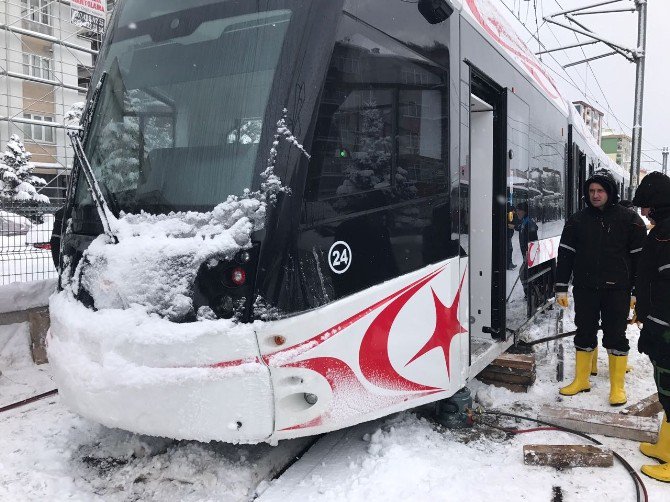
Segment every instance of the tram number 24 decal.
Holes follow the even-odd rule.
[[[345,242],[341,241],[337,241],[330,248],[328,256],[329,266],[332,271],[337,274],[343,274],[349,269],[352,261],[352,254],[350,246]]]

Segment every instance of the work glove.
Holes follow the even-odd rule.
[[[556,302],[556,303],[563,308],[567,308],[569,305],[569,301],[567,292],[559,292],[555,294]]]
[[[640,335],[638,341],[638,352],[646,354],[650,356],[654,355],[655,350],[654,335],[651,331],[651,327],[643,327],[640,332]]]

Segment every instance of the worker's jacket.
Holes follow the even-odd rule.
[[[571,216],[566,223],[561,237],[556,275],[556,292],[567,292],[571,276],[574,288],[597,289],[613,289],[634,290],[638,258],[641,254],[646,235],[645,224],[637,213],[618,204],[608,204],[603,211],[589,206]]]
[[[646,323],[650,322],[670,330],[670,214],[664,220],[658,221],[649,234],[640,257],[636,287],[637,304],[636,309],[639,321]]]

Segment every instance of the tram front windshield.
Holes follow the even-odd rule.
[[[118,4],[115,22],[101,54],[103,62],[96,72],[104,77],[91,123],[85,150],[104,193],[115,213],[146,211],[152,213],[211,209],[232,194],[239,195],[252,184],[256,168],[264,116],[282,49],[292,19],[291,2],[250,2],[246,0],[127,0]],[[93,204],[82,176],[76,194],[76,205],[85,206]]]

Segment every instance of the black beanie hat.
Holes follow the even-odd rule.
[[[646,207],[653,208],[670,207],[670,177],[659,172],[651,172],[644,177],[636,191],[635,196],[633,200],[633,204],[638,207]]]
[[[584,186],[584,197],[587,205],[591,206],[589,193],[590,185],[593,183],[598,183],[604,188],[608,195],[608,200],[607,205],[619,203],[619,196],[615,179],[609,171],[603,169],[599,169],[587,180]]]

